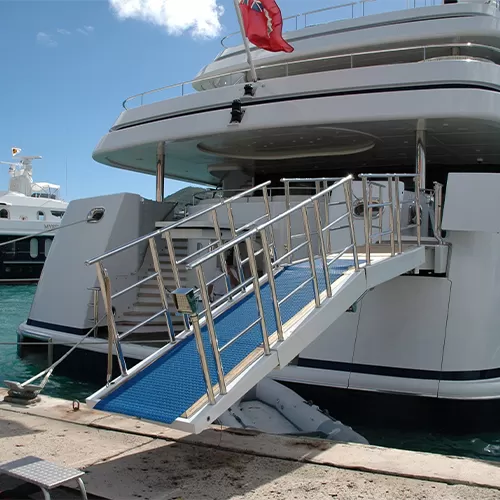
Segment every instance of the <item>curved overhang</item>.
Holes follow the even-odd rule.
[[[270,82],[264,82],[268,93],[275,91],[275,100],[252,101],[242,104],[245,112],[241,123],[230,124],[230,99],[212,109],[162,118],[162,103],[149,108],[150,120],[145,114],[140,125],[129,124],[104,136],[93,155],[95,160],[108,165],[153,174],[156,167],[156,144],[166,142],[166,177],[208,184],[217,184],[220,179],[210,174],[209,167],[214,165],[237,164],[248,170],[260,168],[264,160],[272,169],[278,160],[291,156],[300,157],[303,165],[313,164],[326,151],[322,139],[331,138],[330,150],[340,153],[347,139],[361,143],[372,135],[374,146],[349,154],[329,155],[337,163],[382,161],[395,158],[410,165],[414,162],[414,131],[418,121],[424,119],[430,135],[429,158],[438,157],[458,163],[471,160],[474,155],[496,162],[500,152],[496,138],[500,127],[500,68],[492,63],[436,61],[425,63],[387,67],[374,73],[373,68],[360,69],[366,76],[369,71],[378,85],[359,78],[360,74],[351,70],[349,78],[344,81],[337,72],[326,80],[324,74],[310,75],[307,81],[310,91],[305,91],[306,79],[301,91],[291,83],[280,96]],[[311,89],[329,85],[331,94],[314,95]],[[342,128],[352,131],[341,141],[335,141],[335,134]],[[349,79],[358,81],[357,87],[347,91],[340,89]],[[446,136],[463,134],[458,144],[446,144]],[[443,144],[433,142],[433,136],[442,136]],[[338,84],[337,90],[331,84],[334,75]],[[396,76],[404,73],[405,77],[396,82]],[[294,145],[293,140],[302,140],[304,144]],[[248,146],[237,151],[237,144]],[[254,151],[247,147],[255,141]],[[484,145],[482,136],[489,138]],[[230,94],[233,89],[224,89]],[[294,154],[299,149],[305,152]]]

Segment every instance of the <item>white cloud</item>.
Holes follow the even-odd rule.
[[[186,31],[190,31],[194,37],[201,37],[210,38],[218,36],[221,30],[220,18],[224,12],[224,8],[218,4],[218,0],[109,0],[112,11],[121,19],[135,19],[145,21],[166,28],[168,34],[179,35]]]
[[[92,26],[85,26],[82,28],[78,28],[76,31],[79,33],[87,36],[94,31],[94,27]]]
[[[57,29],[57,33],[61,35],[70,35],[71,33],[71,32],[65,29]]]
[[[48,47],[55,47],[58,45],[56,41],[52,38],[52,36],[44,32],[38,32],[36,36],[36,40],[38,44]]]

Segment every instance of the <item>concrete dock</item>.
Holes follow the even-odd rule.
[[[149,499],[153,500],[242,499],[319,499],[360,500],[379,499],[500,500],[500,464],[468,459],[353,444],[341,444],[313,439],[274,436],[215,427],[199,435],[191,435],[154,424],[88,409],[82,402],[79,410],[73,410],[71,401],[42,396],[42,401],[33,407],[22,407],[0,402],[0,461],[7,461],[32,455],[61,464],[86,470],[84,478],[90,499]],[[78,498],[76,490],[63,488],[54,491],[53,499]],[[15,486],[4,476],[0,476],[0,493]],[[43,498],[39,492],[31,492],[26,498]],[[0,388],[0,401],[7,392]]]

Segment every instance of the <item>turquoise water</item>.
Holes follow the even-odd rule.
[[[29,358],[21,359],[17,356],[17,349],[15,344],[17,339],[17,326],[27,319],[36,288],[33,284],[24,286],[0,286],[0,386],[4,386],[4,380],[23,382],[46,368],[46,357],[29,356]],[[72,400],[77,399],[82,401],[96,389],[95,385],[77,382],[66,377],[59,376],[56,369],[45,388],[43,394]]]
[[[377,399],[372,401],[364,399],[360,406],[345,398],[351,391],[342,391],[338,394],[327,397],[316,395],[312,388],[307,388],[307,394],[303,393],[302,396],[329,410],[331,414],[348,424],[363,435],[374,445],[451,455],[465,456],[490,460],[500,461],[500,420],[496,430],[478,431],[478,425],[473,432],[467,432],[467,425],[453,426],[456,415],[446,414],[438,427],[435,421],[436,411],[435,407],[425,412],[420,407],[417,422],[406,422],[399,417],[391,419],[381,415],[381,407],[388,408],[391,414],[394,410],[387,401]],[[28,358],[21,359],[17,356],[16,341],[17,336],[16,331],[18,325],[26,319],[36,290],[36,286],[0,286],[0,387],[5,379],[22,382],[46,368],[46,355],[32,355]],[[66,399],[84,401],[85,397],[96,391],[97,385],[79,382],[57,374],[57,368],[44,390],[43,394]],[[399,413],[414,414],[412,408]],[[499,414],[492,408],[485,411],[494,414]]]

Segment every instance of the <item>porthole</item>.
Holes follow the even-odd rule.
[[[9,219],[9,211],[6,209],[1,209],[0,212],[0,219]]]
[[[37,214],[37,220],[40,221],[44,221],[45,219],[45,213],[42,211],[38,211]]]
[[[359,201],[355,202],[353,208],[353,214],[355,218],[362,219],[364,218],[364,205],[363,201],[359,200]],[[372,207],[372,219],[376,219],[380,216],[381,208],[382,207]],[[381,202],[380,201],[376,199],[372,199],[372,204],[376,204]]]
[[[103,207],[97,207],[90,210],[87,215],[87,222],[90,223],[96,223],[100,221],[103,217],[105,212],[105,208]]]

